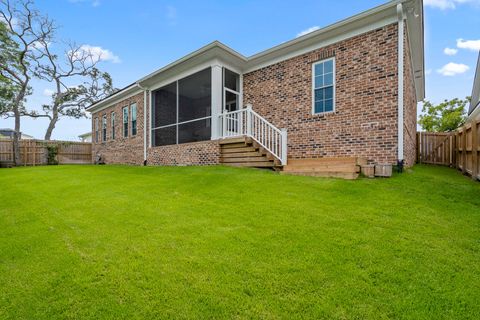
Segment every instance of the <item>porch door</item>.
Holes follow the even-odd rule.
[[[223,89],[224,105],[224,111],[229,112],[235,111],[240,109],[239,103],[240,99],[239,80],[239,75],[223,67],[223,85],[224,91]]]
[[[227,113],[235,111],[240,110],[240,103],[239,80],[239,75],[223,67],[223,112]],[[227,116],[227,120],[225,124],[227,133],[231,136],[237,134],[239,130],[239,119],[238,114],[232,114]]]

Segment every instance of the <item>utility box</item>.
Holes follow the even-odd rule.
[[[373,165],[362,165],[361,168],[361,173],[366,177],[370,178],[374,178],[375,176],[375,166]]]
[[[390,164],[379,164],[375,165],[375,176],[378,177],[391,177],[392,175],[392,165]]]

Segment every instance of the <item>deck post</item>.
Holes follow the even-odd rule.
[[[281,129],[282,142],[281,158],[282,165],[287,165],[287,150],[288,146],[287,137],[288,139],[287,129],[283,128],[284,129]]]

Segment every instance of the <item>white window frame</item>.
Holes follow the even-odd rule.
[[[132,137],[137,135],[138,131],[138,115],[137,117],[138,112],[137,103],[135,102],[130,105],[130,120],[129,118],[130,124],[130,134]],[[133,133],[133,111],[135,109],[135,129],[136,131],[134,135]]]
[[[97,116],[95,119],[95,143],[99,143],[99,136],[98,138],[99,132],[99,119]]]
[[[105,113],[102,117],[101,137],[102,144],[103,143],[107,141],[107,131],[108,129],[107,116]]]
[[[322,115],[334,113],[336,110],[336,64],[335,57],[331,57],[326,59],[320,60],[312,64],[312,75],[311,77],[312,81],[311,90],[312,110],[311,108],[312,115]],[[332,111],[320,112],[315,112],[315,90],[325,88],[330,86],[325,86],[317,88],[315,88],[315,66],[318,64],[323,63],[328,61],[332,61],[333,63],[333,77],[332,81],[333,89],[333,100],[332,98],[333,107]]]
[[[116,115],[114,111],[112,111],[111,114],[111,140],[115,140],[116,137],[115,132],[116,121],[115,117]]]
[[[122,109],[122,137],[124,138],[128,138],[129,134],[129,123],[128,125],[129,119],[129,106],[124,106]],[[125,135],[125,122],[127,125],[127,135]],[[127,109],[127,113],[126,111],[127,117],[125,117],[125,116],[125,109]],[[127,120],[126,122],[124,121]]]

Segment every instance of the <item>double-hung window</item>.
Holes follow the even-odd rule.
[[[123,109],[123,136],[124,138],[128,137],[128,121],[129,115],[128,106],[125,106]]]
[[[96,118],[95,119],[95,143],[98,143],[99,141],[99,121],[98,117]]]
[[[111,112],[111,139],[114,140],[115,138],[115,112]]]
[[[106,138],[107,132],[107,118],[106,113],[104,116],[103,114],[102,121],[102,142],[106,142],[107,136]]]
[[[312,92],[313,100],[313,114],[319,114],[331,112],[335,110],[335,58],[330,58],[319,62],[312,64],[312,78],[313,88]]]
[[[135,103],[131,105],[131,132],[132,136],[135,136],[137,133],[137,107],[136,103]]]

